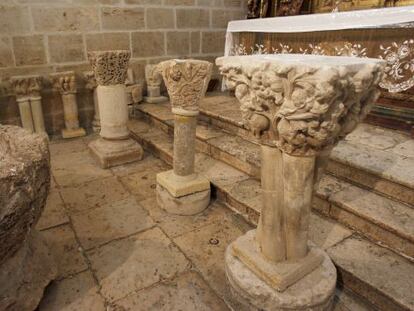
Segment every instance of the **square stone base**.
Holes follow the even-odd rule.
[[[157,183],[167,190],[172,196],[176,198],[192,194],[198,192],[205,191],[210,189],[210,181],[204,177],[194,174],[190,176],[182,177],[175,174],[173,170],[168,171],[157,174],[156,179],[157,179]]]
[[[169,98],[165,96],[151,97],[145,96],[144,98],[144,102],[149,103],[161,103],[166,102],[170,99]]]
[[[143,149],[137,142],[132,139],[118,140],[108,140],[101,138],[89,143],[89,148],[91,153],[96,160],[102,168],[107,168],[132,162],[141,160],[143,157]]]
[[[322,264],[324,257],[323,251],[318,248],[311,245],[309,247],[309,252],[307,256],[301,259],[293,261],[288,261],[277,263],[270,262],[262,255],[259,249],[258,244],[255,239],[256,234],[256,230],[252,230],[236,240],[232,245],[232,254],[240,260],[244,264],[255,274],[266,283],[273,288],[281,292],[304,277]]]
[[[76,129],[63,129],[62,132],[62,137],[65,139],[73,138],[77,137],[81,137],[86,135],[86,131],[82,128],[78,128]]]

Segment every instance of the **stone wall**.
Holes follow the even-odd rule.
[[[214,61],[214,58],[224,53],[225,29],[229,20],[241,19],[245,14],[245,0],[0,0],[0,123],[20,125],[20,119],[14,95],[10,87],[9,78],[15,75],[40,74],[45,77],[45,87],[42,92],[44,113],[47,131],[51,134],[57,133],[63,126],[63,112],[59,94],[54,93],[47,78],[48,73],[71,70],[75,70],[79,79],[78,103],[80,112],[81,125],[89,129],[93,114],[92,96],[84,87],[82,72],[91,69],[87,60],[87,52],[95,50],[120,49],[130,50],[132,54],[131,65],[137,80],[144,81],[144,65],[175,57],[191,57]]]

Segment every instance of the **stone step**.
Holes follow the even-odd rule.
[[[414,205],[414,140],[407,135],[391,130],[381,128],[366,124],[361,124],[353,133],[347,136],[346,140],[339,143],[333,150],[327,171],[337,176],[390,197],[404,203]],[[236,98],[219,93],[206,97],[200,104],[201,120],[220,128],[231,134],[235,135],[252,142],[256,140],[243,125],[239,104]],[[253,161],[251,170],[255,171]]]
[[[314,206],[322,205],[315,209],[311,216],[310,235],[311,240],[328,251],[333,258],[339,272],[339,284],[347,289],[351,290],[367,302],[375,306],[379,310],[414,310],[413,294],[414,278],[410,277],[414,274],[414,264],[405,258],[387,249],[365,239],[338,223],[323,216],[318,212],[328,212],[332,209],[330,201],[323,198],[329,198],[353,186],[338,180],[331,176],[326,176],[322,182]],[[258,180],[226,163],[220,161],[205,153],[196,153],[196,170],[207,177],[212,183],[214,196],[253,224],[257,224],[260,213],[260,185]],[[144,121],[133,119],[129,124],[131,135],[141,143],[147,149],[168,163],[172,164],[172,137],[167,132],[172,130],[166,127],[166,132]],[[206,127],[198,132],[198,134],[204,133],[207,138],[211,134]],[[384,282],[384,276],[389,276],[389,284]],[[358,254],[363,251],[363,256],[359,259]],[[338,209],[342,208],[338,204]],[[375,263],[371,267],[371,262]],[[371,273],[366,273],[367,269]]]
[[[406,256],[414,259],[414,227],[410,224],[414,219],[414,210],[411,206],[368,190],[364,187],[356,186],[339,177],[330,175],[323,179],[317,193],[314,206],[319,212],[344,224],[374,241],[381,243]],[[197,150],[204,153],[241,171],[258,180],[260,179],[260,147],[256,144],[245,140],[238,136],[227,133],[210,125],[203,124],[201,120],[196,132],[197,138]],[[173,135],[173,116],[168,110],[168,106],[145,104],[139,106],[139,115],[162,132]],[[254,187],[259,188],[259,181],[254,181],[258,184]],[[232,202],[232,206],[237,206],[237,202]],[[158,155],[165,158],[169,156],[165,155]],[[251,218],[253,211],[249,211]],[[231,200],[236,199],[232,196]]]

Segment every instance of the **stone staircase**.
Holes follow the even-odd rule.
[[[359,307],[349,307],[350,303],[345,302],[349,310],[414,310],[414,141],[401,133],[363,125],[333,150],[326,172],[315,194],[311,227],[311,239],[326,250],[336,264],[339,274],[339,287],[346,289],[347,294],[337,296],[348,302],[350,297],[360,297],[363,303],[351,304]],[[234,98],[220,93],[206,97],[201,104],[197,140],[196,169],[211,180],[214,196],[253,224],[257,224],[261,208],[260,185],[260,147],[243,125],[238,103]],[[143,104],[136,107],[133,118],[129,124],[132,135],[147,149],[168,163],[172,163],[173,139],[173,118],[170,105],[166,104]]]

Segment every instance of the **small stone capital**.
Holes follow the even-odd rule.
[[[188,115],[196,115],[199,109],[198,105],[201,98],[205,95],[211,75],[212,69],[212,64],[206,61],[196,60],[169,60],[159,64],[165,84],[167,88],[171,101],[173,113]]]
[[[77,92],[77,88],[75,72],[73,71],[66,71],[68,72],[63,72],[55,73],[50,75],[52,82],[53,88],[57,91],[63,95],[66,94],[72,94]]]
[[[383,65],[380,61],[376,62],[358,59],[354,61],[342,60],[340,56],[336,62],[322,58],[314,59],[322,56],[308,56],[309,59],[292,60],[288,58],[293,56],[284,55],[272,60],[258,57],[238,57],[218,58],[217,63],[228,87],[235,90],[235,94],[241,104],[242,117],[245,125],[262,143],[277,147],[288,154],[299,156],[314,156],[324,151],[330,150],[339,140],[354,130],[357,125],[367,114],[372,105],[378,97],[379,93],[377,86],[382,76]]]
[[[99,85],[110,85],[125,84],[127,76],[128,65],[130,57],[130,52],[126,50],[117,50],[113,51],[105,51],[89,52],[88,57],[93,69],[98,86]]]
[[[85,71],[83,74],[83,76],[86,82],[85,84],[85,88],[92,91],[97,87],[97,84],[94,72],[92,71]]]
[[[11,82],[17,97],[36,97],[40,96],[40,92],[42,88],[42,83],[43,81],[41,76],[35,75],[33,76],[18,76],[12,77]]]
[[[160,87],[163,77],[162,79],[161,71],[159,66],[154,64],[147,64],[145,68],[145,75],[147,86],[154,87]]]

